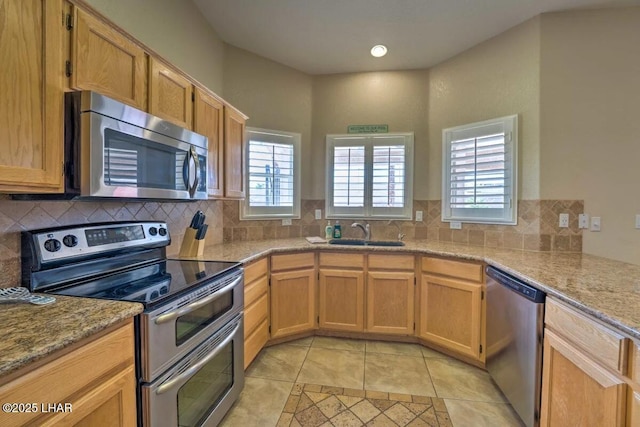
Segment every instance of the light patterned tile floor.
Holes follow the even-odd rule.
[[[311,337],[263,349],[247,370],[245,389],[222,423],[223,427],[263,427],[300,426],[345,427],[367,425],[409,426],[413,427],[435,425],[462,427],[490,426],[495,427],[523,427],[522,423],[485,371],[460,362],[443,354],[418,345],[322,337]],[[407,396],[415,396],[419,399],[432,399],[432,409],[408,405]],[[416,415],[419,409],[426,409]]]

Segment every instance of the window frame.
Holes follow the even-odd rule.
[[[245,158],[247,171],[244,178],[246,187],[246,196],[242,203],[242,207],[240,210],[240,220],[257,220],[300,219],[301,189],[301,134],[299,133],[277,130],[252,127],[247,127],[245,131],[245,141],[246,153]],[[293,205],[290,207],[274,206],[250,206],[250,142],[254,134],[262,135],[263,142],[290,145],[293,147]]]
[[[442,168],[442,211],[441,218],[442,222],[452,222],[505,225],[517,225],[518,177],[518,114],[443,129],[442,134],[443,153]],[[460,211],[456,213],[451,207],[450,191],[451,187],[451,142],[474,138],[478,139],[496,132],[497,129],[505,133],[505,173],[509,176],[504,179],[505,185],[509,189],[510,195],[507,208],[502,209],[502,216],[479,216],[474,214],[485,208],[468,209],[468,215],[462,215]],[[464,211],[464,207],[459,209]]]
[[[325,215],[327,219],[352,219],[375,220],[412,220],[413,216],[414,132],[395,132],[393,133],[339,134],[326,134],[326,148]],[[403,196],[405,201],[403,208],[373,207],[372,189],[373,185],[373,146],[388,145],[388,143],[376,143],[376,139],[388,138],[390,137],[400,137],[404,139],[405,150],[404,154],[405,158],[404,191]],[[334,187],[333,183],[334,167],[334,146],[353,146],[357,144],[365,146],[364,181],[364,207],[337,207],[333,206]]]

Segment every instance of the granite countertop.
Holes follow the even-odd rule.
[[[507,272],[561,300],[598,319],[605,324],[640,341],[640,266],[579,253],[555,253],[497,249],[461,244],[438,242],[424,240],[408,241],[404,247],[344,246],[308,243],[305,238],[296,238],[219,244],[206,247],[203,258],[212,260],[249,262],[272,253],[309,250],[391,252],[396,253],[419,253],[481,261]]]
[[[0,303],[0,319],[3,335],[0,341],[0,376],[3,376],[69,345],[79,341],[108,327],[143,312],[142,304],[123,302],[62,296],[55,295],[56,301],[52,304],[40,306],[26,303]]]

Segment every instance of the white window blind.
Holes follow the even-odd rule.
[[[292,217],[299,217],[299,153],[300,135],[283,132],[252,128],[247,128],[247,197],[244,204],[243,218]]]
[[[517,223],[517,159],[517,115],[506,117],[443,130],[443,206],[442,213],[443,221],[454,221],[488,223],[513,224]]]
[[[327,135],[327,162],[328,166],[326,211],[329,218],[387,218],[410,219],[412,211],[412,180],[413,134],[407,134],[363,135]]]

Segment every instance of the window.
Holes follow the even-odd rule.
[[[247,142],[247,196],[244,202],[242,219],[262,218],[300,218],[300,134],[271,130],[252,128],[247,128],[246,134]]]
[[[326,210],[328,218],[369,218],[412,219],[413,149],[413,133],[408,133],[397,134],[327,135],[327,163],[328,167],[326,193]]]
[[[443,179],[442,220],[446,222],[454,221],[478,223],[509,224],[516,225],[517,218],[517,115],[460,126],[443,130]]]

